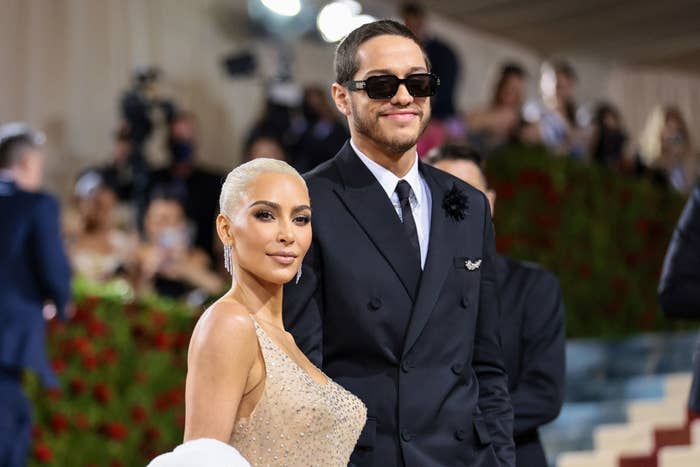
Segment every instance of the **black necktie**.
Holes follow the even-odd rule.
[[[409,183],[404,180],[400,180],[395,190],[398,196],[401,208],[402,216],[402,221],[408,240],[413,247],[419,261],[421,265],[421,257],[420,248],[416,226],[411,207],[410,199],[411,189]]]

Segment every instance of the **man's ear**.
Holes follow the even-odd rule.
[[[333,83],[331,89],[332,93],[332,97],[338,110],[347,117],[351,116],[351,109],[349,92],[347,88],[337,83]]]

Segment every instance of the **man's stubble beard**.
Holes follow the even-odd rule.
[[[430,106],[428,105],[426,111],[421,114],[421,126],[416,136],[408,141],[401,141],[387,137],[378,129],[379,119],[378,115],[373,122],[371,114],[366,118],[362,118],[358,113],[354,103],[351,99],[352,116],[353,126],[357,132],[392,154],[401,155],[416,145],[417,141],[426,129],[431,117]]]

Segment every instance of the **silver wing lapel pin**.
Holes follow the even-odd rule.
[[[467,260],[465,262],[465,266],[467,270],[472,271],[479,269],[482,262],[482,259],[475,260],[477,261]]]

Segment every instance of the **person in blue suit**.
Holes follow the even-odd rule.
[[[42,136],[25,125],[14,123],[0,126],[0,467],[19,467],[25,465],[31,440],[31,410],[29,402],[22,390],[22,374],[25,369],[35,370],[46,387],[56,387],[58,383],[47,358],[45,346],[45,325],[44,309],[48,302],[53,302],[59,316],[64,318],[69,297],[70,269],[60,235],[58,202],[53,196],[40,192],[43,168],[43,158],[41,151]]]
[[[535,263],[516,260],[496,253],[495,264],[501,311],[500,334],[504,361],[508,378],[508,385],[514,412],[513,436],[516,448],[516,467],[547,467],[547,461],[539,439],[538,428],[557,417],[563,404],[565,389],[565,312],[558,280],[554,275]],[[464,145],[446,145],[430,153],[427,161],[437,168],[445,171],[463,180],[481,191],[487,196],[493,213],[495,205],[496,193],[489,189],[482,167],[482,159],[479,153]]]
[[[670,318],[693,320],[700,320],[700,185],[695,185],[678,222],[666,254],[659,286],[659,300],[664,314]],[[695,349],[693,380],[688,403],[688,408],[700,416],[700,339]]]

